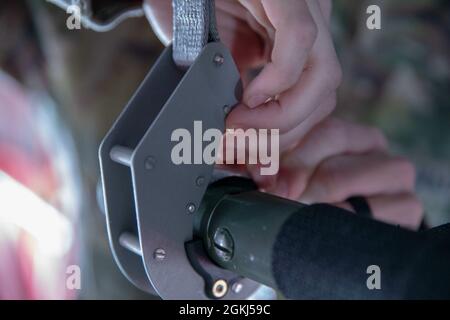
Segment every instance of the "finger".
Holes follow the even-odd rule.
[[[296,146],[302,138],[308,132],[334,109],[335,102],[335,94],[334,94],[304,122],[297,127],[286,134],[280,136],[279,146],[279,154],[281,155]],[[248,166],[248,169],[253,179],[260,188],[267,190],[277,195],[288,197],[288,184],[281,178],[277,179],[277,176],[262,175],[261,173],[260,166],[256,165],[257,166]],[[294,175],[293,177],[291,172],[286,175],[288,180],[292,181],[296,184],[303,185],[304,183],[302,178],[307,178],[307,175],[302,175],[302,177],[298,177],[295,172],[299,170],[294,170]],[[297,196],[293,195],[294,198],[300,195],[301,191],[299,191]]]
[[[402,158],[394,157],[381,153],[370,153],[372,154],[354,155],[341,155],[330,158],[321,163],[312,176],[305,191],[300,197],[301,201],[308,203],[326,202],[331,203],[341,202],[353,196],[363,196],[368,197],[378,195],[389,195],[401,193],[413,193],[415,185],[415,170],[413,165],[408,161]]]
[[[295,128],[284,134],[280,135],[280,149],[282,153],[294,147],[300,143],[307,134],[309,132],[319,123],[320,123],[332,113],[336,106],[336,92],[332,92],[324,101],[306,120],[301,123]]]
[[[226,133],[223,137],[223,146],[218,157],[222,162],[229,163],[235,162],[239,164],[246,165],[249,172],[260,188],[267,187],[268,181],[273,181],[274,177],[277,175],[280,161],[279,142],[279,138],[276,132],[258,132],[254,129],[250,129],[245,131],[241,129],[237,130],[231,130],[227,129]]]
[[[424,213],[422,203],[414,194],[404,193],[405,194],[393,195],[389,195],[387,196],[383,195],[366,198],[373,214],[374,218],[380,221],[391,224],[414,230],[418,230],[423,218]],[[342,202],[335,205],[353,212],[353,210],[348,202]]]
[[[286,134],[280,136],[279,146],[279,154],[282,154],[297,144],[306,133],[310,131],[315,125],[323,120],[334,109],[336,97],[335,99],[335,92],[326,100],[324,104],[320,107],[304,122],[297,127]],[[272,188],[272,192],[279,193],[279,191],[274,189],[276,186],[275,184],[277,180],[275,176],[263,175],[261,173],[260,165],[249,165],[248,169],[253,179],[258,185],[262,189]]]
[[[266,49],[263,40],[259,34],[249,27],[245,20],[237,19],[232,15],[224,11],[217,11],[217,25],[220,32],[221,41],[226,44],[231,51],[234,59],[241,73],[245,72],[249,68],[260,65],[265,56]]]
[[[270,98],[282,93],[297,83],[299,79],[317,35],[317,27],[305,1],[299,0],[267,1],[263,0],[262,4],[269,20],[275,31],[274,41],[274,45],[271,56],[271,60],[245,90],[244,95],[244,102],[248,107],[253,108],[262,104]]]
[[[378,196],[369,198],[369,203],[376,219],[388,223],[401,226],[410,229],[417,230],[422,222],[424,212],[421,201],[415,196],[411,194],[401,194],[403,195],[391,196]]]
[[[284,156],[283,161],[283,166],[296,168],[300,167],[314,169],[324,160],[331,157],[344,154],[364,153],[377,150],[381,151],[386,150],[388,143],[382,132],[377,128],[359,124],[332,117],[330,117],[314,127],[298,144],[295,149]]]
[[[329,118],[318,125],[309,132],[295,149],[289,152],[282,157],[281,170],[276,184],[269,191],[281,196],[279,188],[289,192],[283,196],[293,199],[298,199],[304,191],[311,177],[321,163],[327,159],[336,156],[344,154],[360,154],[375,151],[382,151],[387,149],[387,142],[382,133],[376,128],[355,124],[334,118]]]
[[[247,108],[243,105],[239,105],[229,116],[228,122],[234,126],[239,127],[274,128],[280,129],[280,133],[284,134],[293,129],[308,118],[339,86],[342,78],[342,72],[328,31],[324,30],[323,32],[319,32],[319,37],[314,46],[311,55],[312,58],[310,66],[305,70],[299,81],[295,86],[281,94],[277,100],[273,100],[264,104],[256,109],[251,109]],[[321,16],[321,13],[314,13]],[[322,17],[322,25],[324,24]]]

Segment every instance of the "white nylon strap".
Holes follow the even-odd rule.
[[[176,64],[181,67],[189,67],[196,59],[204,47],[208,42],[219,41],[219,37],[216,25],[215,12],[215,0],[173,0],[173,58]]]

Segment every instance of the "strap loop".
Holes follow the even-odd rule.
[[[215,0],[173,0],[173,58],[176,64],[180,67],[189,67],[196,59],[207,43],[219,41],[219,37],[216,25],[215,10]]]

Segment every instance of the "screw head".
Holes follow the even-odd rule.
[[[224,58],[222,54],[218,53],[216,54],[215,55],[213,60],[216,66],[221,66],[224,62]]]
[[[215,298],[221,298],[225,296],[228,291],[228,285],[226,281],[222,279],[219,279],[214,282],[212,289],[212,293]]]
[[[166,251],[162,248],[157,248],[154,252],[153,256],[155,260],[161,261],[165,259],[166,255]]]
[[[192,214],[193,213],[196,211],[196,205],[192,203],[190,203],[187,205],[187,209],[188,213]]]
[[[233,256],[234,252],[234,241],[230,233],[227,229],[223,228],[218,228],[215,232],[213,238],[214,251],[218,258],[226,262],[230,261]]]
[[[226,105],[223,107],[223,110],[225,115],[229,114],[232,108],[230,107],[232,106]]]
[[[150,170],[154,169],[156,165],[156,159],[151,156],[150,156],[146,158],[145,161],[144,166],[145,164],[145,169]]]
[[[196,184],[198,187],[202,187],[205,183],[206,179],[204,178],[206,177],[200,176],[196,179]]]

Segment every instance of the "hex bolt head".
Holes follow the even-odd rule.
[[[166,256],[166,251],[162,248],[158,248],[154,251],[153,255],[154,259],[160,261],[164,260]]]
[[[215,65],[217,66],[221,66],[224,62],[224,57],[220,53],[216,53],[213,60]]]
[[[193,214],[196,210],[196,205],[193,203],[189,203],[186,208],[188,212],[188,213]]]
[[[214,297],[219,299],[224,297],[227,294],[228,290],[228,284],[225,280],[221,279],[214,281],[214,283],[212,289],[212,293]]]
[[[145,169],[150,170],[154,169],[156,165],[156,159],[151,156],[150,156],[146,158],[145,161],[144,166],[145,164]]]

